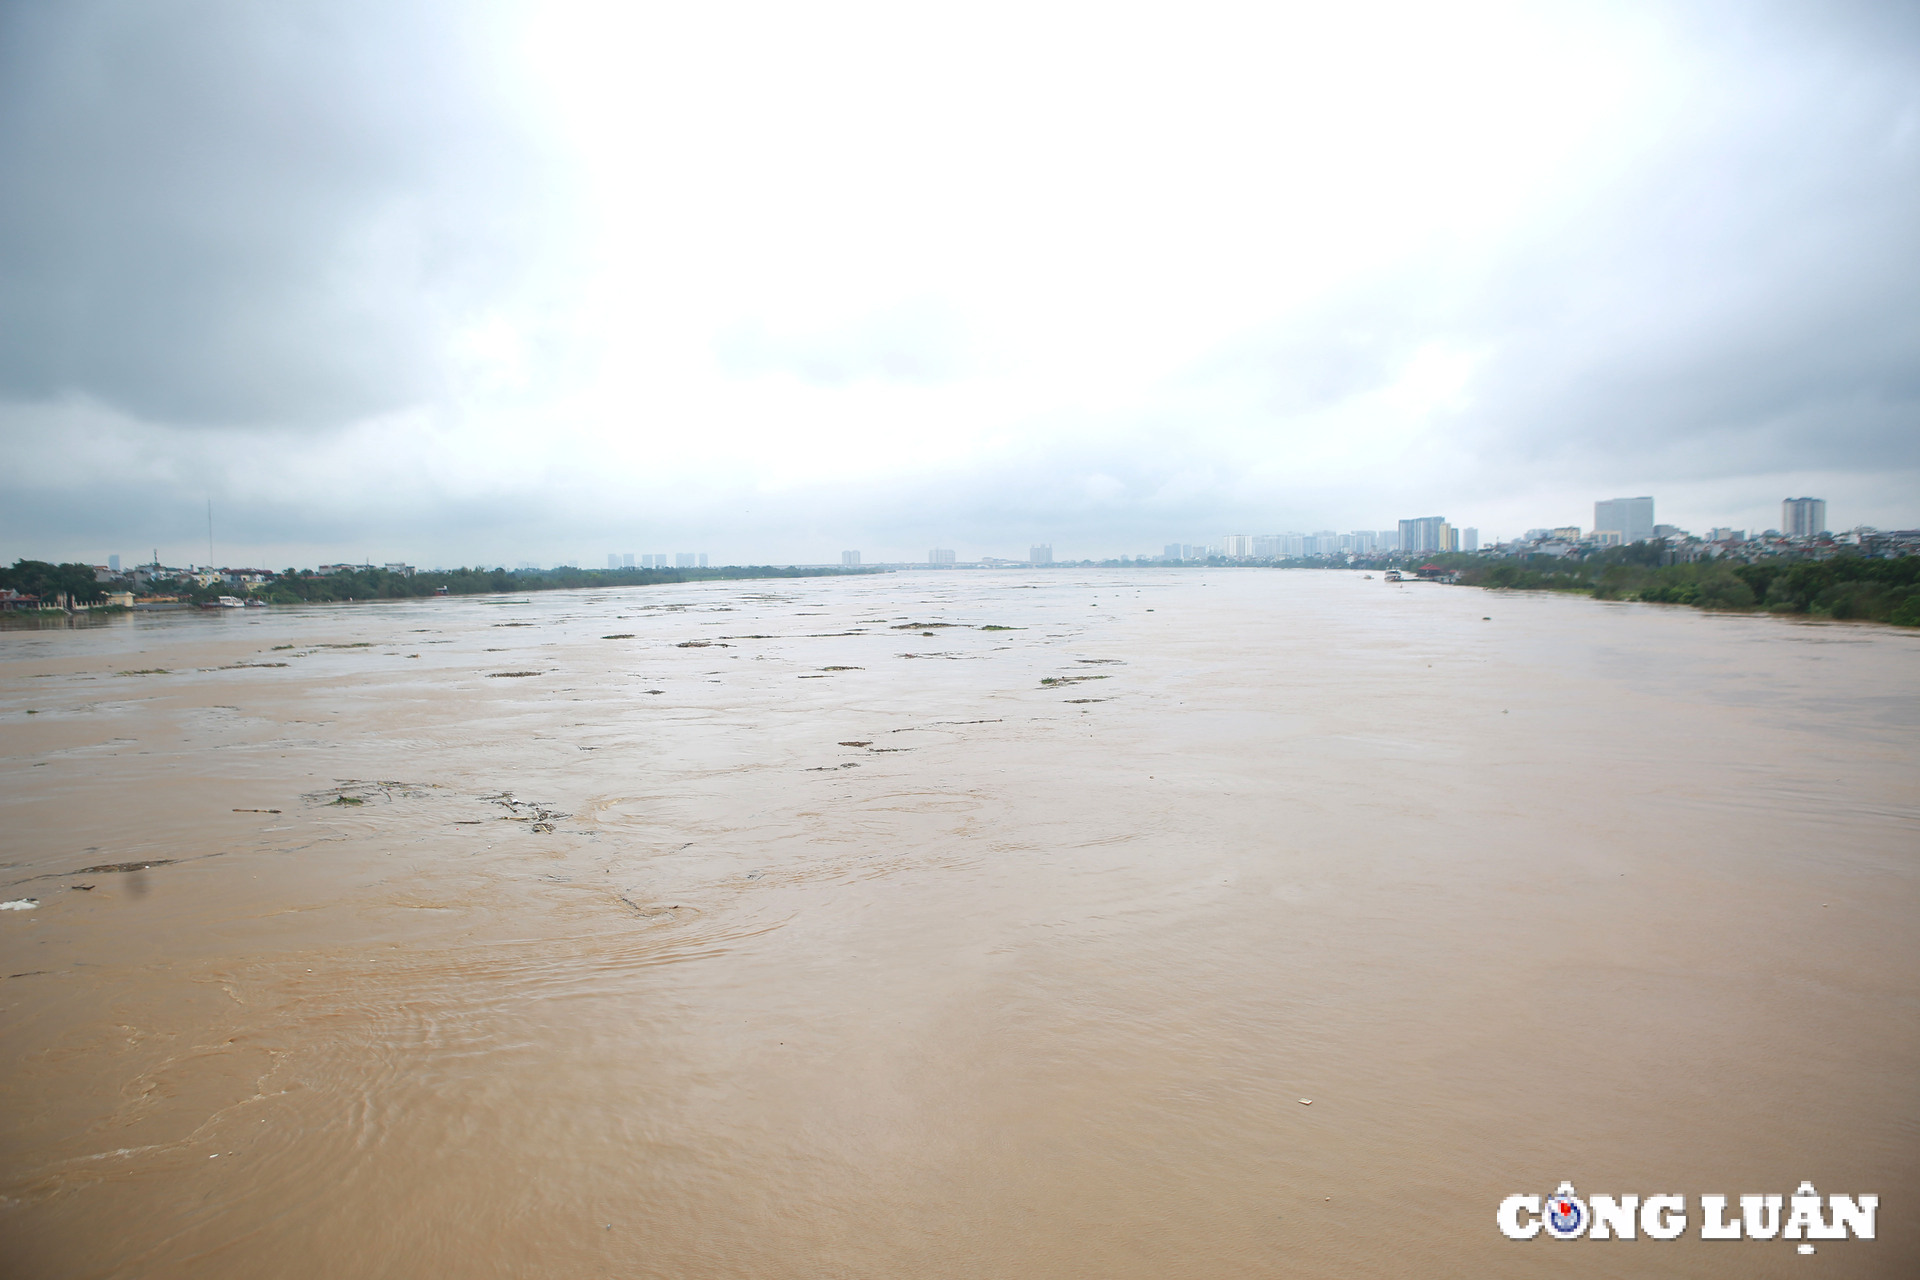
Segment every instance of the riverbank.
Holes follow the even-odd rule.
[[[1687,605],[1708,610],[1797,614],[1920,627],[1920,556],[1884,560],[1841,555],[1829,559],[1729,565],[1711,561],[1663,566],[1601,561],[1567,563],[1536,556],[1530,561],[1487,561],[1468,556],[1440,557],[1435,561],[1458,572],[1461,584],[1496,589],[1572,592],[1599,599]]]

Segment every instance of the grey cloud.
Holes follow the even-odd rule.
[[[1264,424],[1281,445],[1292,420],[1392,383],[1422,343],[1489,353],[1467,388],[1467,407],[1433,424],[1456,447],[1500,471],[1515,463],[1567,474],[1641,476],[1648,482],[1804,471],[1920,469],[1920,118],[1920,24],[1843,6],[1827,22],[1800,8],[1721,14],[1727,24],[1691,31],[1706,77],[1648,154],[1582,205],[1557,210],[1501,244],[1432,255],[1346,293],[1199,366],[1178,390],[1217,425]]]
[[[1699,94],[1699,106],[1725,112],[1719,119],[1674,119],[1669,142],[1596,205],[1545,227],[1490,280],[1475,322],[1500,340],[1500,352],[1476,388],[1483,440],[1537,457],[1639,456],[1661,468],[1669,455],[1707,466],[1717,453],[1719,472],[1920,465],[1920,160],[1920,30],[1843,7],[1836,26],[1809,29],[1800,10],[1764,32],[1740,31],[1717,42],[1741,54],[1742,77]]]
[[[209,489],[233,540],[310,547],[323,554],[463,558],[674,550],[697,538],[719,554],[782,558],[810,537],[834,545],[947,545],[1017,554],[1026,540],[1117,551],[1241,530],[1356,526],[1538,490],[1660,492],[1685,480],[1759,492],[1769,504],[1817,474],[1837,512],[1878,504],[1876,522],[1911,522],[1920,464],[1920,7],[1892,4],[1657,8],[1700,86],[1653,147],[1577,205],[1542,213],[1516,235],[1392,265],[1303,315],[1241,337],[1164,388],[1156,404],[1099,424],[1015,423],[1016,449],[950,472],[756,494],[736,475],[685,476],[666,508],[640,515],[592,489],[517,498],[511,476],[489,493],[437,494],[416,484],[284,485],[259,498],[261,471],[283,480],[285,467],[216,435],[141,424],[327,424],[422,402],[437,393],[439,345],[460,310],[518,287],[551,237],[550,174],[489,95],[453,8],[93,3],[0,5],[0,326],[0,401],[73,396],[119,407],[127,420],[93,471],[55,467],[53,450],[108,438],[81,418],[26,415],[0,423],[0,536],[60,559],[107,538],[126,554],[159,537],[194,545]],[[827,388],[880,380],[935,385],[967,373],[975,338],[935,301],[917,302],[837,326],[738,324],[714,349],[736,378],[784,375]],[[1488,353],[1459,408],[1431,425],[1458,470],[1437,480],[1367,466],[1362,441],[1346,478],[1316,490],[1287,478],[1287,451],[1317,412],[1390,385],[1426,343]],[[101,474],[125,491],[100,501]]]
[[[528,226],[540,216],[536,155],[481,84],[457,6],[63,0],[0,6],[0,171],[10,175],[0,196],[0,396],[22,399],[85,395],[152,422],[325,425],[418,403],[436,391],[440,344],[459,310],[510,285],[529,251]]]

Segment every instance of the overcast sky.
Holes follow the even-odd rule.
[[[1433,513],[1493,535],[1591,519],[1594,499],[1652,493],[1662,522],[1774,527],[1783,496],[1825,496],[1832,527],[1920,525],[1920,6],[1899,3],[1102,5],[695,5],[13,0],[0,5],[0,556],[205,561],[209,498],[219,562],[602,563],[605,553],[705,550],[721,562],[923,558],[932,545],[975,556],[1135,554],[1237,532],[1370,529]]]

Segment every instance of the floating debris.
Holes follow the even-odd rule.
[[[39,904],[37,899],[29,898],[0,902],[0,910],[36,910]]]
[[[489,678],[523,678],[539,676],[542,672],[530,670],[516,671],[490,673]]]
[[[176,860],[170,859],[162,859],[151,861],[96,865],[80,869],[72,874],[92,875],[140,872],[162,866],[173,865]]]

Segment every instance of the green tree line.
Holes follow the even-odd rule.
[[[91,604],[104,600],[108,587],[95,581],[93,566],[77,563],[55,564],[22,558],[9,567],[0,566],[0,590],[11,589],[17,592],[38,596],[43,604],[50,605],[57,603],[63,594],[70,593],[76,604]]]
[[[1462,583],[1492,588],[1577,591],[1598,598],[1689,605],[1705,609],[1766,611],[1886,622],[1904,626],[1920,626],[1920,557],[1880,559],[1841,554],[1818,560],[1773,560],[1750,564],[1719,560],[1663,565],[1664,551],[1657,543],[1610,550],[1575,563],[1537,555],[1523,560],[1489,561],[1467,556],[1441,556],[1435,561],[1458,572]]]

